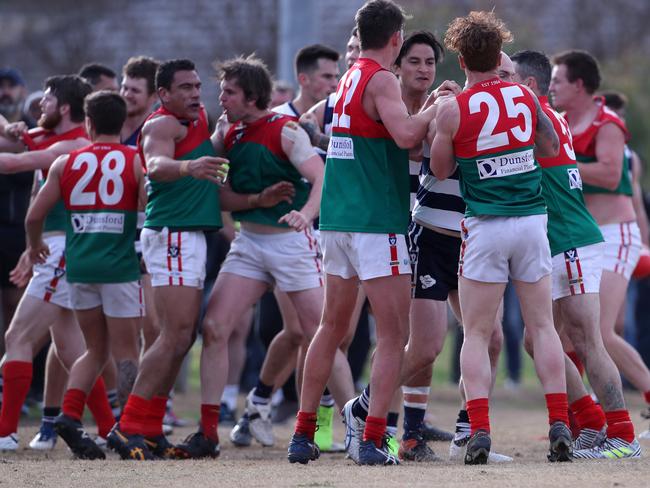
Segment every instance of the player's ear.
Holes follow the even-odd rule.
[[[465,70],[466,68],[466,66],[463,58],[460,54],[458,57],[459,65],[462,70]]]

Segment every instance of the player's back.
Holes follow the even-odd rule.
[[[460,169],[461,190],[467,205],[467,215],[500,215],[504,216],[545,214],[544,203],[541,193],[541,170],[534,157],[535,131],[537,120],[537,111],[534,95],[520,85],[504,82],[495,77],[475,84],[456,97],[460,114],[459,127],[453,139],[454,153]]]
[[[134,169],[136,150],[120,144],[108,143],[95,143],[70,154],[61,174],[60,184],[63,201],[66,209],[66,253],[68,281],[73,282],[98,283],[115,283],[138,280],[139,268],[133,244],[135,239],[138,204],[139,186]]]

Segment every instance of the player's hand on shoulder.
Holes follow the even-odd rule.
[[[274,206],[283,201],[291,203],[295,194],[295,186],[291,183],[286,181],[282,181],[265,188],[259,195],[257,201],[257,207],[269,208]]]
[[[462,92],[462,88],[455,81],[451,80],[445,80],[435,89],[433,93],[435,93],[437,99],[438,98],[444,96],[451,95],[455,96],[460,94]]]
[[[311,226],[311,220],[307,218],[304,214],[297,210],[293,210],[281,217],[278,221],[280,223],[285,223],[298,232],[302,231],[306,229]]]
[[[322,133],[319,126],[318,119],[313,112],[309,112],[302,114],[299,120],[300,126],[305,130],[308,135],[310,139],[311,144],[315,146],[318,145],[319,140]]]

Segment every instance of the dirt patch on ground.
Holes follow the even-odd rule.
[[[394,467],[358,467],[341,454],[325,454],[317,461],[305,466],[289,464],[286,460],[286,446],[292,430],[292,422],[276,426],[277,447],[266,448],[256,445],[246,449],[234,448],[227,439],[230,427],[221,426],[222,454],[218,460],[197,462],[187,461],[137,463],[120,461],[115,454],[108,454],[107,462],[74,461],[61,441],[51,453],[40,453],[24,448],[36,431],[36,424],[20,428],[21,448],[15,453],[0,453],[0,487],[51,487],[86,486],[94,488],[124,486],[170,487],[175,486],[281,487],[412,486],[438,486],[503,488],[508,487],[649,487],[650,457],[645,451],[641,460],[611,461],[578,461],[571,463],[553,464],[546,462],[547,440],[547,422],[540,391],[525,389],[516,393],[498,391],[491,405],[494,450],[514,457],[513,463],[470,467],[446,460],[426,465],[409,463]],[[448,387],[436,392],[430,408],[437,425],[451,429],[454,423],[458,401],[454,388]],[[629,393],[627,397],[637,433],[648,428],[648,422],[640,419],[638,413],[642,405],[639,394]],[[177,398],[177,405],[181,411],[197,411],[198,399],[195,394]],[[448,447],[447,443],[433,443],[432,447],[442,458],[447,459]],[[170,438],[177,442],[195,429],[188,427],[176,431]],[[343,440],[343,426],[337,425],[335,431],[339,440]],[[642,440],[643,447],[650,450],[650,442]]]

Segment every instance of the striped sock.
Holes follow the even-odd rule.
[[[402,386],[403,395],[404,415],[404,439],[412,438],[421,432],[425,416],[428,399],[430,391],[430,387],[425,386],[421,387],[416,387]]]
[[[360,396],[355,400],[352,406],[352,412],[354,416],[361,419],[365,421],[368,415],[370,396],[370,387],[368,384]]]

